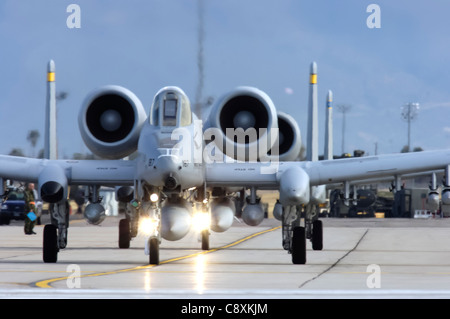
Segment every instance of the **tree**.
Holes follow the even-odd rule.
[[[30,142],[33,150],[32,157],[35,157],[35,149],[38,139],[39,141],[40,135],[40,134],[38,130],[30,130],[28,133],[27,137],[27,141]]]
[[[406,153],[410,152],[410,149],[408,145],[406,145],[402,148],[401,153]],[[413,147],[415,148],[411,151],[414,152],[419,152],[423,151],[423,148],[419,147]]]
[[[12,156],[18,156],[23,157],[25,156],[22,149],[18,148],[14,148],[10,151],[9,155]]]

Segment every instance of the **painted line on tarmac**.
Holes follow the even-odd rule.
[[[252,234],[243,238],[226,245],[208,250],[196,253],[161,261],[159,265],[145,265],[132,268],[116,270],[114,271],[95,273],[82,275],[78,278],[98,277],[99,276],[112,275],[121,273],[134,271],[147,269],[174,262],[186,259],[195,257],[200,255],[212,253],[217,251],[226,249],[237,245],[253,238],[264,234],[281,228],[281,225],[276,227],[272,228]],[[55,282],[66,280],[73,277],[71,276],[65,276],[56,278],[39,281],[30,285],[37,287],[42,288],[54,288],[50,285]]]

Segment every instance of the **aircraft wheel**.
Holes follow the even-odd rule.
[[[119,248],[124,249],[129,248],[130,246],[130,242],[131,238],[130,233],[130,224],[129,220],[125,219],[121,219],[119,222]]]
[[[291,247],[292,251],[291,250],[292,256],[292,260],[293,264],[305,264],[306,262],[306,235],[305,228],[303,227],[296,227],[293,229],[292,248]]]
[[[201,232],[202,250],[209,250],[209,230],[204,230]]]
[[[46,263],[55,263],[57,262],[57,258],[58,250],[59,252],[57,241],[58,243],[57,228],[57,227],[51,224],[44,226],[43,243],[43,261]]]
[[[154,237],[153,237],[149,239],[149,252],[150,250],[149,259],[149,263],[154,265],[158,265],[159,263],[159,242],[158,238]]]
[[[0,225],[10,225],[10,218],[7,216],[2,216],[2,214],[0,214]]]
[[[322,250],[323,248],[323,225],[321,220],[316,220],[313,222],[312,239],[312,246],[313,250]]]

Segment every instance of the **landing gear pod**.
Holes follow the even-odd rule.
[[[50,203],[56,203],[62,200],[67,198],[67,194],[68,182],[64,170],[61,166],[55,165],[47,165],[44,169],[40,174],[38,180],[39,189],[39,193],[43,201]]]

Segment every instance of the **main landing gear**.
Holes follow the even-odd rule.
[[[46,263],[56,263],[57,261],[58,253],[60,249],[64,249],[67,245],[67,235],[69,224],[69,203],[66,199],[54,204],[50,204],[51,225],[50,223],[44,227],[43,244],[43,261]]]
[[[145,254],[149,256],[149,264],[156,265],[160,264],[159,252],[159,248],[161,241],[161,209],[154,203],[144,202],[141,207],[135,202],[131,202],[127,208],[126,219],[121,219],[119,223],[119,248],[126,249],[130,247],[130,242],[132,238],[136,237],[139,232],[143,233],[147,238],[145,249]]]
[[[210,234],[209,229],[204,229],[206,230],[202,230],[200,234],[201,238],[201,246],[202,250],[208,250],[210,249],[209,240],[209,236]]]
[[[289,252],[292,256],[292,264],[305,264],[307,259],[306,257],[307,247],[307,238],[311,241],[313,250],[323,250],[323,228],[322,221],[318,220],[317,207],[316,205],[308,204],[303,211],[305,215],[304,222],[304,226],[301,226],[302,219],[301,216],[302,210],[300,207],[292,206],[285,207],[283,210],[282,219],[282,240],[283,248]]]

